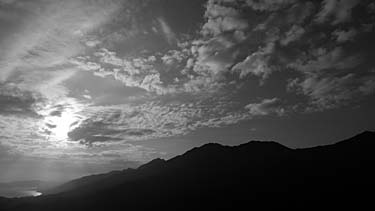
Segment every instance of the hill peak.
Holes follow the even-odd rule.
[[[166,161],[166,160],[159,158],[155,158],[157,159],[154,159],[147,163],[139,167],[138,169],[149,169],[158,168],[167,162]]]
[[[375,145],[375,132],[371,131],[363,131],[363,132],[356,135],[352,137],[337,143],[335,144],[339,144],[343,145],[345,144],[368,145]]]
[[[354,137],[363,138],[375,137],[375,132],[373,131],[364,131],[360,133],[353,137],[354,139]]]
[[[261,147],[266,148],[274,148],[285,149],[289,149],[289,148],[277,142],[273,141],[264,141],[252,140],[248,142],[237,146],[235,147],[252,147],[257,148]]]

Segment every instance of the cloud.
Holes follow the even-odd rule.
[[[140,104],[129,104],[106,106],[89,106],[80,114],[86,117],[79,126],[69,132],[69,137],[71,141],[78,142],[82,144],[93,145],[101,143],[113,143],[146,140],[185,135],[190,132],[205,127],[217,127],[234,124],[253,117],[244,109],[225,98],[220,98],[194,99],[190,96],[191,100],[180,99],[171,103],[153,102],[148,102]],[[214,100],[215,104],[211,104]]]
[[[92,71],[96,76],[107,77],[111,76],[115,79],[122,82],[125,86],[132,87],[137,87],[145,90],[150,92],[154,92],[161,95],[175,91],[173,87],[162,86],[164,85],[160,78],[160,73],[155,69],[154,64],[156,60],[155,56],[142,57],[134,58],[121,58],[117,56],[115,52],[103,48],[98,51],[94,53],[93,58],[89,57],[77,57],[70,60],[70,63],[74,65],[78,68],[82,70],[88,71]]]
[[[178,41],[175,34],[171,28],[168,24],[163,18],[160,17],[156,19],[160,25],[160,27],[167,41],[170,45],[176,44]]]
[[[242,44],[244,49],[247,43],[244,43],[247,38],[246,32],[249,30],[249,20],[245,18],[241,7],[238,7],[237,3],[232,1],[228,1],[224,3],[220,1],[208,1],[206,7],[205,16],[206,20],[201,29],[202,38],[193,42],[191,48],[194,59],[189,60],[194,74],[191,75],[198,75],[186,83],[186,87],[190,88],[195,85],[201,84],[205,83],[205,88],[212,89],[219,87],[220,81],[224,79],[223,77],[231,68],[238,58],[239,54],[243,54],[240,47]],[[194,90],[199,87],[195,86]]]
[[[281,9],[295,2],[295,0],[266,0],[262,1],[252,0],[246,0],[246,4],[252,8],[252,9],[262,11],[273,11]]]
[[[226,35],[221,35],[213,38],[201,45],[197,45],[197,61],[195,62],[194,71],[199,74],[209,74],[212,78],[223,72],[227,71],[229,67],[233,64],[235,58],[235,54],[236,48],[237,41],[230,36]]]
[[[210,81],[214,84],[226,79],[222,77],[230,72],[238,73],[239,79],[243,79],[250,74],[260,77],[263,84],[265,78],[268,78],[274,70],[273,65],[279,55],[275,55],[275,50],[279,47],[278,42],[285,46],[292,42],[296,41],[305,33],[305,29],[299,25],[312,14],[313,8],[312,3],[297,3],[293,1],[246,1],[241,3],[233,1],[208,1],[205,13],[206,22],[202,27],[201,32],[204,38],[193,44],[192,51],[195,57],[194,72],[200,75],[200,78],[211,77]],[[259,20],[264,20],[264,23],[256,22],[250,18],[249,8],[256,10],[263,11],[262,15],[259,15]],[[279,10],[284,7],[287,11]],[[289,27],[288,31],[284,30]]]
[[[336,47],[330,50],[323,48],[312,49],[311,53],[314,59],[309,60],[305,61],[302,59],[300,59],[296,62],[289,65],[291,67],[304,72],[309,73],[316,73],[328,69],[348,69],[353,68],[357,66],[361,63],[361,59],[360,55],[348,55],[342,47]]]
[[[248,25],[247,20],[241,18],[239,11],[238,11],[232,7],[228,7],[218,4],[214,1],[210,0],[207,4],[207,8],[205,14],[206,19],[207,17],[207,22],[203,26],[201,32],[204,35],[211,35],[215,36],[220,34],[224,32],[233,31],[241,31],[247,29]]]
[[[310,51],[311,54],[306,61],[302,57],[294,63],[289,64],[290,67],[303,73],[303,77],[299,79],[291,80],[288,87],[293,89],[307,96],[311,99],[310,104],[313,106],[308,109],[319,110],[330,109],[346,105],[363,94],[359,89],[369,76],[363,76],[355,74],[352,70],[360,65],[363,57],[360,55],[351,55],[341,47],[336,47],[328,51],[326,48],[318,48]]]
[[[352,20],[351,19],[352,14],[352,10],[360,1],[358,0],[324,0],[322,3],[322,8],[320,12],[316,15],[316,21],[319,23],[323,23],[329,20],[330,20],[333,25]]]
[[[2,145],[33,159],[65,160],[91,167],[99,168],[95,163],[119,168],[123,165],[136,165],[143,161],[163,154],[152,149],[137,145],[149,140],[183,136],[197,130],[203,131],[207,128],[219,128],[270,115],[275,118],[297,111],[292,109],[296,103],[304,110],[316,111],[359,103],[375,92],[373,69],[371,44],[373,10],[369,7],[362,12],[369,12],[357,19],[356,13],[351,12],[356,5],[363,6],[368,3],[357,4],[353,1],[324,1],[319,9],[320,2],[283,0],[272,1],[232,0],[210,0],[189,16],[189,20],[171,19],[170,9],[161,14],[153,6],[125,1],[84,0],[48,1],[7,1],[8,12],[0,9],[0,25],[6,22],[5,29],[0,32],[0,55],[1,75],[4,81],[0,86],[0,133]],[[76,91],[78,86],[91,91]],[[101,99],[99,104],[96,100],[99,94]]]
[[[210,56],[215,49],[226,48],[221,45],[230,45],[231,41],[224,38],[218,38],[211,41],[206,45],[198,45],[196,51],[199,61],[189,58],[193,61],[190,68],[195,74],[188,74],[184,71],[190,71],[186,69],[177,72],[163,71],[157,66],[160,59],[166,65],[165,69],[172,68],[177,68],[183,61],[187,61],[191,53],[186,47],[179,50],[171,50],[163,55],[154,55],[138,57],[120,57],[114,52],[103,48],[98,51],[91,57],[77,57],[70,60],[70,63],[80,70],[91,71],[97,76],[104,77],[112,77],[117,80],[122,82],[125,86],[132,87],[137,87],[151,93],[155,93],[158,95],[163,95],[190,92],[197,92],[205,90],[214,90],[219,84],[215,79],[215,75],[220,75],[220,71],[225,69],[225,67],[220,67],[230,65],[219,59],[222,55]]]
[[[20,147],[26,145],[32,145],[34,139],[41,136],[39,136],[39,132],[39,124],[42,118],[36,118],[29,115],[22,115],[24,116],[16,115],[0,115],[0,129],[1,127],[0,134],[2,144],[7,145],[12,147],[16,146]]]
[[[361,80],[363,81],[361,87],[360,85],[359,89],[362,93],[364,95],[370,95],[374,93],[375,91],[375,76],[371,76],[373,77],[366,77],[363,79]]]
[[[184,49],[180,51],[178,50],[169,50],[165,55],[161,57],[161,61],[162,60],[164,64],[168,65],[172,65],[177,63],[177,64],[182,62],[182,61],[186,59],[190,52],[185,52],[189,50],[185,49]]]
[[[24,115],[32,117],[39,117],[36,111],[36,104],[40,99],[32,93],[32,92],[20,89],[14,85],[10,84],[0,84],[0,115],[19,115],[23,116]]]
[[[127,138],[132,139],[147,137],[156,131],[150,129],[134,128],[121,128],[121,126],[116,126],[112,123],[106,124],[99,121],[92,122],[90,121],[86,121],[75,129],[68,133],[69,138],[74,141],[79,141],[83,144],[91,144],[96,142],[117,141],[122,141]]]
[[[239,78],[243,79],[250,74],[258,76],[263,80],[271,75],[274,69],[270,63],[276,59],[274,52],[278,41],[284,45],[297,41],[305,31],[300,25],[294,24],[290,26],[286,24],[278,26],[279,22],[262,31],[249,32],[252,20],[248,18],[245,11],[258,3],[249,1],[243,4],[230,1],[223,2],[219,1],[207,1],[204,17],[206,22],[201,27],[202,37],[186,41],[184,46],[177,46],[181,49],[166,52],[162,56],[155,54],[144,54],[140,56],[122,56],[111,50],[103,48],[96,52],[93,56],[79,57],[69,60],[81,70],[93,71],[95,75],[105,77],[112,77],[130,87],[137,87],[160,95],[164,95],[188,92],[213,91],[227,85],[226,76],[229,72],[239,72]],[[278,7],[286,7],[294,17],[286,18],[290,21],[297,19],[302,22],[311,12],[311,4],[298,4],[291,6],[294,1],[279,1],[274,3],[270,2],[261,3],[265,11],[276,11]],[[166,20],[160,17],[158,21],[165,29],[165,35],[174,35]],[[272,16],[276,19],[283,19],[287,14],[281,11]],[[185,68],[178,70],[182,62],[186,62]],[[163,60],[163,67],[158,63]],[[178,69],[175,71],[167,71],[171,69]],[[283,29],[289,27],[288,31]]]
[[[273,43],[269,44],[269,45],[250,55],[243,61],[239,63],[238,63],[232,67],[232,71],[236,72],[239,71],[240,73],[238,77],[243,78],[250,74],[254,74],[253,75],[262,77],[264,79],[268,77],[271,74],[272,70],[270,66],[269,65],[270,55],[273,51],[274,45]]]
[[[336,41],[340,43],[348,41],[353,41],[355,37],[358,33],[358,31],[356,29],[352,28],[346,31],[344,30],[335,30],[332,34],[332,35],[336,36]]]
[[[348,73],[348,74],[340,76],[316,76],[308,77],[302,81],[296,80],[292,81],[289,85],[291,88],[295,88],[301,92],[301,93],[310,97],[312,106],[308,109],[317,110],[322,110],[335,108],[349,103],[356,99],[372,94],[374,91],[374,76],[370,75],[359,77],[352,73]]]
[[[256,116],[261,116],[273,114],[276,114],[280,116],[285,114],[286,111],[282,106],[281,100],[277,98],[272,98],[270,99],[263,99],[261,102],[257,103],[251,103],[245,106],[245,107],[249,112],[251,115]]]
[[[135,144],[119,142],[113,142],[109,143],[102,140],[98,136],[98,140],[87,139],[93,142],[96,141],[102,141],[88,147],[89,142],[82,143],[74,141],[63,141],[47,139],[40,134],[41,126],[45,121],[42,119],[37,119],[26,116],[21,117],[13,115],[7,116],[0,116],[0,137],[1,141],[0,148],[0,164],[5,173],[0,175],[1,179],[11,179],[18,178],[26,172],[28,173],[27,179],[34,178],[52,179],[53,180],[58,179],[62,176],[67,177],[75,177],[90,174],[131,167],[136,167],[143,163],[155,158],[163,156],[163,152]],[[145,131],[134,130],[130,130],[126,133],[133,136],[138,136]]]
[[[284,38],[280,40],[281,45],[287,45],[292,42],[297,40],[300,39],[305,32],[305,29],[302,27],[297,25],[293,25],[290,30],[286,32]]]
[[[0,58],[0,66],[2,69],[0,76],[1,81],[7,80],[15,69],[19,70],[39,68],[53,67],[65,64],[69,58],[77,55],[83,51],[85,47],[81,44],[81,40],[87,34],[97,27],[111,19],[113,14],[118,10],[120,5],[111,1],[109,4],[102,1],[70,1],[49,1],[45,3],[36,1],[29,4],[25,4],[25,7],[35,7],[40,13],[31,17],[25,16],[25,27],[19,27],[19,29],[14,31],[10,31],[6,42],[1,46],[5,53]]]
[[[112,141],[146,140],[155,137],[167,137],[173,135],[184,134],[186,131],[186,127],[187,121],[197,115],[198,110],[191,108],[183,107],[179,107],[163,106],[153,103],[148,103],[136,106],[122,105],[107,107],[90,107],[85,111],[88,118],[76,129],[70,132],[69,136],[74,140],[79,140],[84,139],[83,143],[90,142],[94,142],[100,139],[92,139],[92,137],[105,138],[101,141],[113,140]]]
[[[207,23],[203,26],[202,31],[203,34],[207,34],[218,35],[224,32],[231,31],[239,30],[243,30],[248,28],[248,25],[246,21],[238,18],[225,16],[226,17],[218,17],[213,19],[213,18],[208,19]]]

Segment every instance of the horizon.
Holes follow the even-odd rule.
[[[196,147],[212,142],[235,147],[253,140],[273,141],[292,149],[328,145],[366,131],[375,131],[375,62],[372,58],[375,52],[375,2],[368,0],[339,1],[335,0],[307,1],[284,0],[279,1],[227,0],[140,0],[0,0],[0,145],[0,182],[37,180],[46,181],[66,181],[84,176],[129,168],[135,168],[156,158],[169,159]]]
[[[192,148],[188,149],[184,152],[180,154],[175,155],[174,157],[168,158],[162,158],[158,157],[151,160],[147,162],[140,164],[139,166],[126,168],[122,169],[113,170],[105,172],[98,172],[94,174],[90,174],[84,175],[66,180],[56,181],[31,180],[16,180],[0,182],[0,185],[5,184],[15,183],[30,182],[40,182],[53,183],[62,184],[67,183],[74,180],[80,179],[91,176],[107,174],[113,172],[120,172],[124,170],[131,169],[137,169],[155,160],[159,160],[168,161],[172,159],[190,152],[190,151],[195,149],[199,149],[207,145],[211,145],[213,144],[218,145],[222,147],[236,147],[245,145],[249,144],[253,142],[266,143],[275,143],[292,150],[309,149],[317,147],[320,147],[331,146],[367,133],[374,133],[375,135],[375,131],[372,131],[366,130],[362,132],[357,134],[353,134],[353,135],[342,140],[338,140],[332,143],[331,143],[324,145],[319,145],[301,148],[291,148],[280,143],[276,141],[253,140],[248,141],[237,145],[226,145],[215,142],[211,142],[205,143],[199,146],[196,146]],[[26,194],[27,197],[31,194]],[[36,191],[35,191],[35,193],[41,193]],[[39,194],[38,194],[34,196],[39,196]]]
[[[87,176],[61,184],[55,184],[28,182],[20,182],[25,186],[19,188],[25,195],[9,195],[5,197],[0,197],[0,206],[2,210],[20,211],[27,210],[127,210],[176,210],[176,206],[181,210],[218,210],[239,209],[251,205],[251,208],[278,208],[282,206],[289,209],[305,207],[340,207],[367,208],[372,205],[372,198],[368,191],[372,191],[375,186],[374,179],[375,173],[371,168],[375,162],[373,151],[375,147],[375,132],[365,131],[350,138],[336,142],[336,144],[302,149],[290,149],[275,142],[252,141],[238,146],[224,146],[219,144],[211,143],[193,149],[181,155],[169,160],[154,160],[139,168]],[[0,182],[0,196],[4,193]],[[34,186],[30,190],[27,186]]]
[[[259,148],[259,144],[263,144],[263,146],[267,146],[272,149],[273,147],[269,144],[275,144],[280,146],[279,153],[283,151],[282,149],[287,149],[287,154],[291,154],[291,152],[312,150],[317,149],[323,149],[326,147],[331,147],[339,146],[343,143],[351,143],[351,146],[346,144],[346,149],[357,148],[352,146],[361,146],[360,149],[364,150],[363,146],[369,147],[366,145],[359,145],[356,143],[365,143],[375,136],[375,131],[364,131],[342,140],[338,141],[332,144],[320,145],[314,147],[298,148],[290,148],[274,141],[266,141],[252,140],[242,144],[236,145],[224,145],[217,143],[206,143],[200,146],[188,150],[182,154],[176,156],[168,159],[156,158],[148,162],[136,167],[117,170],[113,170],[109,172],[101,172],[82,176],[63,181],[43,181],[39,180],[21,181],[16,181],[0,182],[0,201],[4,197],[9,199],[19,199],[31,197],[49,196],[58,193],[63,193],[70,189],[77,187],[79,192],[80,184],[85,183],[85,181],[90,181],[90,178],[105,178],[109,175],[120,174],[120,177],[127,175],[129,170],[141,172],[143,170],[151,166],[160,168],[155,170],[163,173],[163,169],[161,168],[160,161],[166,165],[177,160],[183,161],[190,154],[192,155],[198,151],[204,152],[208,157],[220,155],[217,150],[219,146],[221,149],[221,153],[226,152],[222,149],[230,149],[232,153],[236,153],[235,150],[243,149],[244,147],[249,150],[256,149],[254,150],[267,149],[263,147]],[[255,156],[269,156],[278,155],[278,152],[274,151],[270,152],[266,150]],[[112,179],[116,180],[116,176],[110,177],[102,181],[110,182]],[[322,156],[322,154],[317,154],[323,159],[327,159],[324,161],[329,161],[329,158]],[[93,182],[91,180],[91,185],[96,185],[99,181]],[[195,156],[195,158],[199,158],[203,162],[202,158]],[[213,145],[215,145],[215,150],[212,150]],[[340,147],[335,149],[339,152]],[[253,156],[248,153],[249,158]],[[333,152],[329,153],[331,157]],[[314,160],[318,160],[321,158],[317,158]]]

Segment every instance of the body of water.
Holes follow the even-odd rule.
[[[42,193],[38,192],[35,187],[26,188],[24,187],[20,188],[15,187],[11,188],[0,188],[0,196],[5,197],[11,198],[16,197],[24,197],[31,196],[33,197],[42,195]]]

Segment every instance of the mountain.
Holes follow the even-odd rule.
[[[265,142],[253,141],[237,146],[224,146],[217,144],[207,144],[193,149],[181,155],[168,160],[156,159],[136,169],[129,169],[80,178],[44,192],[43,196],[14,199],[0,198],[0,210],[43,210],[165,210],[246,210],[271,209],[337,209],[346,208],[361,209],[367,206],[373,206],[373,192],[375,188],[375,174],[373,170],[375,166],[375,132],[364,132],[353,137],[335,144],[302,149],[291,149],[274,142]]]

